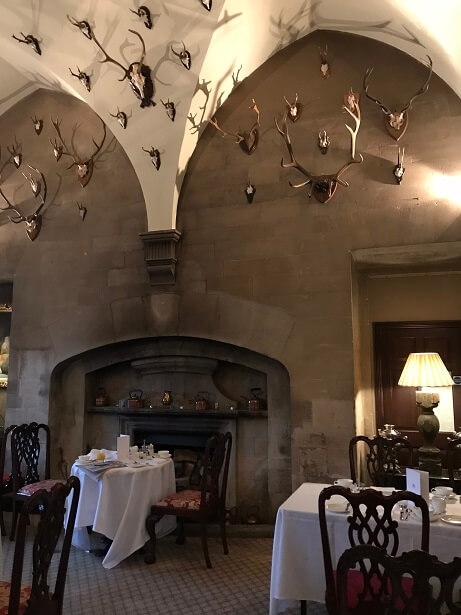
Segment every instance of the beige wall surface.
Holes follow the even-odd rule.
[[[249,107],[254,97],[261,113],[260,142],[253,156],[246,156],[231,139],[222,139],[211,125],[204,131],[187,171],[179,201],[178,228],[182,232],[176,285],[163,288],[149,287],[139,232],[146,231],[146,216],[138,181],[119,145],[100,158],[89,186],[81,189],[66,161],[56,164],[50,152],[50,113],[63,117],[63,129],[68,135],[75,120],[83,124],[76,135],[98,136],[101,122],[84,105],[67,97],[40,91],[10,110],[0,121],[2,153],[16,136],[26,154],[48,173],[50,195],[56,198],[45,211],[42,233],[34,243],[28,242],[22,225],[12,225],[3,213],[0,228],[0,279],[14,281],[10,377],[6,422],[48,418],[50,374],[58,363],[87,350],[113,342],[147,336],[187,335],[229,342],[270,356],[287,367],[291,385],[292,487],[304,480],[329,480],[348,472],[346,448],[355,428],[355,381],[352,320],[350,252],[362,248],[457,242],[461,226],[456,190],[448,190],[461,172],[458,135],[461,131],[461,103],[451,90],[434,74],[428,93],[414,101],[407,133],[403,139],[406,173],[400,187],[391,173],[397,159],[397,145],[384,130],[382,109],[361,95],[362,121],[356,147],[364,163],[353,165],[341,177],[350,187],[339,186],[333,199],[326,206],[307,196],[307,189],[294,189],[288,184],[306,180],[297,170],[280,168],[280,158],[287,160],[287,152],[273,121],[283,115],[285,95],[291,101],[297,92],[303,105],[302,117],[288,128],[298,162],[313,174],[335,173],[350,159],[349,116],[342,111],[343,95],[352,87],[359,92],[366,67],[375,66],[371,90],[389,106],[405,103],[424,81],[427,71],[425,66],[383,44],[337,32],[316,32],[276,55],[237,87],[217,114],[220,125],[230,132],[247,129],[254,120]],[[439,309],[442,304],[428,292],[430,318],[454,318],[456,307]],[[319,47],[327,44],[331,61],[331,77],[325,81],[320,74]],[[330,151],[323,157],[317,146],[317,134],[325,128],[331,139]],[[47,119],[47,132],[37,138],[29,116],[36,114]],[[403,301],[405,319],[429,318],[425,313],[413,313],[410,299]],[[250,177],[258,192],[249,206],[243,191]],[[420,295],[443,280],[421,278]],[[89,211],[83,224],[75,202],[83,202]],[[404,279],[391,291],[409,297]],[[382,320],[393,319],[392,301],[388,317],[383,303],[378,310]],[[379,291],[386,298],[390,292],[380,285]],[[268,409],[274,421],[278,408]]]

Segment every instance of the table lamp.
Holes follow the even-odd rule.
[[[422,409],[417,421],[417,427],[423,437],[423,444],[419,449],[419,467],[433,473],[440,471],[441,467],[440,449],[433,445],[439,431],[440,425],[439,420],[433,410],[439,403],[439,394],[435,392],[426,392],[416,389],[416,404]],[[411,353],[408,357],[398,382],[399,386],[424,387],[442,387],[454,385],[454,382],[438,353],[427,352],[423,353]]]

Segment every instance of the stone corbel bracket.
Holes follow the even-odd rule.
[[[181,233],[175,229],[167,229],[169,230],[151,231],[139,234],[144,244],[145,260],[150,281],[150,285],[154,286],[161,285],[171,285],[175,284],[176,278],[176,266],[177,262],[176,251],[177,245],[181,237]]]

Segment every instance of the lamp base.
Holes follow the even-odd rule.
[[[440,453],[440,449],[433,444],[435,440],[440,428],[439,418],[433,413],[433,408],[437,407],[438,403],[433,403],[429,408],[418,403],[421,408],[421,413],[417,420],[417,427],[421,434],[423,439],[423,445],[418,449],[419,455],[419,469],[427,471],[431,474],[440,475],[442,467]]]

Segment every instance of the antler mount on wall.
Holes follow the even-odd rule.
[[[400,108],[392,110],[387,106],[382,103],[379,99],[369,94],[369,81],[374,69],[372,68],[367,69],[363,81],[363,87],[366,97],[379,106],[382,110],[384,114],[385,128],[392,138],[398,141],[406,132],[408,125],[408,113],[414,100],[427,92],[432,74],[432,59],[428,54],[427,59],[428,59],[427,66],[429,70],[427,77],[424,83],[416,93]]]

